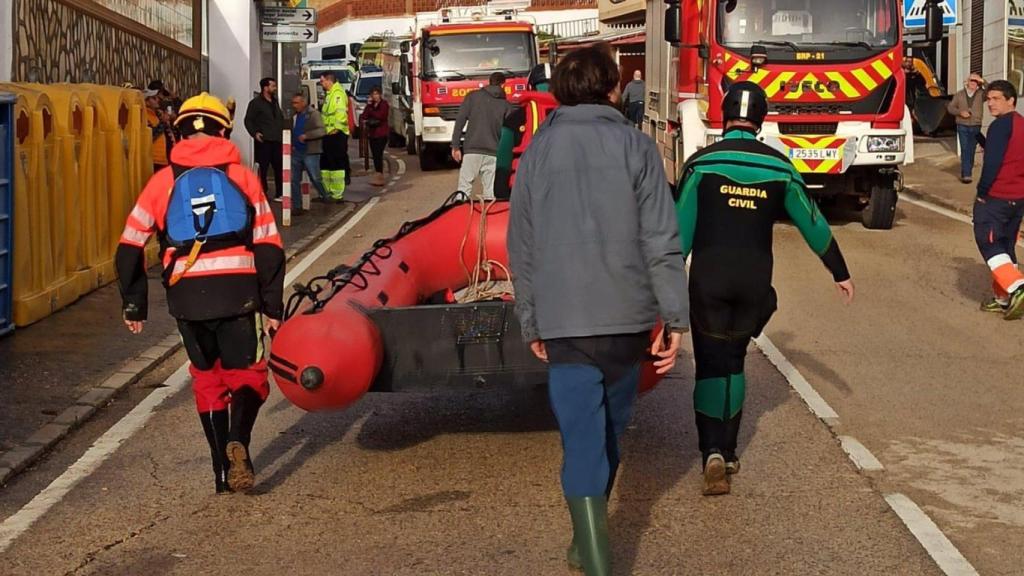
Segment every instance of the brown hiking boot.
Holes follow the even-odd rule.
[[[234,441],[227,443],[226,452],[229,464],[228,477],[228,484],[231,490],[235,492],[248,492],[254,485],[254,473],[252,467],[246,448],[241,442]]]
[[[715,453],[708,456],[704,469],[703,484],[703,495],[708,496],[729,494],[730,490],[730,485],[726,469],[726,464],[724,458],[719,454]]]

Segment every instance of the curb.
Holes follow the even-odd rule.
[[[941,207],[969,217],[972,216],[972,212],[968,209],[946,198],[923,191],[913,186],[904,186],[904,193],[913,198],[926,201],[937,205]]]
[[[99,410],[111,402],[119,393],[140,380],[183,346],[177,333],[171,333],[159,342],[123,364],[120,368],[78,398],[73,405],[56,416],[15,447],[0,454],[0,486],[6,485],[9,480],[29,467],[58,444],[74,430],[84,424]],[[286,262],[290,262],[350,216],[356,209],[356,204],[348,204],[326,222],[316,228],[286,251]],[[388,159],[395,164],[392,177],[382,189],[381,194],[399,180],[405,171],[403,162],[387,154]]]

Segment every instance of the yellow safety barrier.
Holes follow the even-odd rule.
[[[90,239],[86,229],[88,225],[84,211],[86,199],[95,193],[85,175],[86,170],[83,162],[91,156],[93,142],[84,138],[86,109],[76,87],[66,84],[43,85],[39,84],[26,84],[27,88],[46,94],[54,107],[54,124],[60,149],[60,161],[51,165],[51,169],[60,171],[62,185],[55,196],[55,203],[51,210],[63,212],[64,227],[63,232],[65,250],[64,271],[74,282],[77,294],[82,295],[94,289],[93,276],[86,259],[86,249]]]
[[[111,129],[104,103],[95,92],[83,88],[80,93],[86,113],[83,131],[83,140],[91,143],[86,155],[81,160],[82,176],[92,193],[83,198],[82,206],[86,245],[85,254],[87,264],[92,272],[90,290],[101,287],[115,278],[115,270],[113,256],[118,237],[111,235],[111,213],[109,181],[110,171],[107,160],[107,134]]]
[[[115,279],[114,254],[127,217],[152,172],[151,132],[146,124],[143,96],[140,91],[109,86],[60,84],[0,84],[0,90],[15,93],[15,239],[13,285],[14,323],[22,326],[38,321],[87,293]],[[155,263],[159,246],[154,240],[146,249],[149,264]]]
[[[104,112],[100,123],[106,131],[107,194],[110,255],[115,250],[126,220],[136,200],[152,173],[151,133],[145,122],[144,101],[140,91],[105,85],[83,84],[82,88],[90,91],[103,104]],[[157,261],[158,245],[154,242],[147,247],[147,260],[151,264]]]
[[[15,266],[13,277],[14,321],[18,326],[32,323],[73,302],[79,295],[72,277],[66,273],[66,246],[63,234],[65,223],[61,190],[61,171],[52,167],[60,165],[60,142],[56,136],[55,107],[45,93],[20,85],[0,84],[0,89],[17,94],[15,113]]]

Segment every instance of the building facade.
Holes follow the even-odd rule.
[[[9,36],[10,50],[0,50],[4,62],[0,67],[0,79],[21,82],[55,83],[62,82],[144,86],[153,79],[162,79],[175,91],[185,94],[193,93],[201,87],[203,35],[202,12],[203,1],[196,0],[8,0],[4,16],[0,14],[0,35]]]

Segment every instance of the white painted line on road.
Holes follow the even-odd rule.
[[[973,224],[972,219],[966,215],[955,211],[921,199],[916,197],[911,197],[906,194],[900,196],[900,200],[931,211],[968,224]]]
[[[854,438],[850,436],[838,436],[843,449],[858,468],[863,471],[871,472],[884,470],[883,466],[880,462],[864,445]]]
[[[973,226],[973,220],[966,215],[918,198],[908,197],[905,193],[900,199],[911,204],[931,211],[950,218]],[[1019,239],[1017,245],[1024,248],[1024,240]]]
[[[187,363],[177,369],[160,387],[150,394],[90,446],[80,458],[17,512],[0,523],[0,553],[6,551],[12,543],[61,500],[81,481],[93,473],[124,443],[146,424],[156,408],[168,398],[185,388],[190,381]],[[291,284],[327,251],[343,237],[380,201],[375,197],[369,201],[340,228],[308,254],[286,274],[285,284]]]
[[[766,335],[763,334],[754,339],[755,344],[759,347],[768,360],[772,363],[787,380],[791,386],[801,397],[815,415],[831,426],[838,421],[839,416],[833,409],[813,388],[798,370],[791,364]]]
[[[6,551],[16,538],[29,529],[31,525],[62,499],[77,484],[96,470],[124,442],[145,425],[157,407],[169,397],[186,387],[189,382],[188,365],[183,365],[164,382],[164,386],[154,391],[98,439],[93,444],[78,460],[20,510],[0,523],[0,553]]]
[[[884,496],[887,502],[947,576],[978,576],[978,572],[964,557],[920,507],[903,494],[895,493]]]
[[[331,248],[357,224],[363,219],[366,215],[379,201],[379,197],[373,197],[341,227],[319,245],[312,251],[287,273],[284,284],[289,285],[293,282],[326,252]]]

